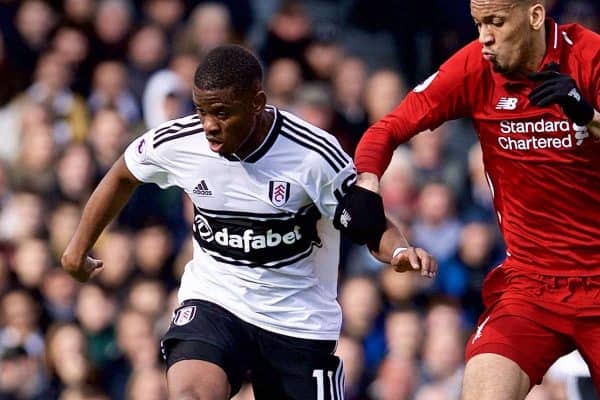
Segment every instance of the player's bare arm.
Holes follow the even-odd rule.
[[[376,174],[368,172],[363,172],[358,174],[356,185],[368,190],[372,191],[379,194],[379,179]]]
[[[427,277],[431,278],[435,277],[438,267],[437,263],[433,256],[423,249],[418,247],[411,246],[398,227],[397,227],[388,218],[388,228],[382,235],[379,245],[379,249],[370,251],[374,256],[381,261],[392,265],[397,272],[420,271],[421,275]]]
[[[334,218],[334,226],[358,244],[367,244],[373,255],[382,262],[391,264],[397,272],[420,271],[423,276],[434,277],[437,271],[437,264],[433,257],[423,249],[411,246],[399,229],[392,221],[386,218],[382,198],[378,193],[379,189],[379,180],[376,174],[370,173],[360,173],[357,182],[340,202],[336,210]]]
[[[594,116],[592,120],[587,126],[589,132],[596,137],[600,139],[600,113],[598,110],[594,110]]]
[[[135,189],[140,183],[131,173],[126,166],[122,156],[115,163],[96,188],[85,206],[81,220],[72,238],[62,256],[61,262],[64,269],[77,280],[82,282],[86,281],[102,267],[102,261],[89,257],[88,253],[104,229],[123,207],[127,202]]]

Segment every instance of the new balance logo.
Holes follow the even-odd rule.
[[[496,106],[496,110],[515,110],[517,105],[518,100],[517,98],[509,97],[501,97],[498,102]]]
[[[582,145],[583,141],[590,136],[586,126],[581,126],[574,123],[573,124],[573,128],[575,132],[575,139],[577,140],[576,145],[578,146]]]
[[[573,97],[577,102],[581,101],[581,96],[576,88],[572,88],[568,94],[568,96]]]
[[[193,193],[202,196],[212,196],[213,194],[211,190],[209,190],[205,180],[201,180],[199,184],[193,189]]]
[[[341,214],[340,217],[340,223],[343,227],[348,228],[348,225],[352,218],[351,217],[349,213],[346,209],[344,209]]]

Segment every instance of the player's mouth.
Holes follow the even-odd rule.
[[[225,144],[221,141],[217,140],[214,138],[207,137],[207,140],[209,144],[209,148],[214,152],[219,152],[223,146]]]
[[[483,58],[488,61],[495,61],[496,57],[496,55],[490,52],[483,51],[482,54],[483,54]]]

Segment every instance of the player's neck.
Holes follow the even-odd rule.
[[[528,75],[539,70],[545,57],[547,48],[546,39],[546,31],[543,27],[540,32],[538,31],[526,47],[527,53],[520,67],[513,71],[505,74],[508,78],[517,80],[522,79],[527,79]]]
[[[526,66],[526,73],[530,73],[535,72],[539,69],[545,57],[547,49],[546,32],[545,25],[536,35],[532,41],[531,46],[531,51],[530,62]]]
[[[264,110],[257,118],[254,128],[246,140],[235,153],[238,158],[242,160],[256,150],[262,143],[266,137],[272,125],[274,117],[274,113]]]

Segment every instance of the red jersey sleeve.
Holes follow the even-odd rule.
[[[600,35],[591,31],[582,29],[583,32],[585,45],[582,50],[581,59],[582,65],[588,65],[592,68],[590,76],[589,74],[591,80],[588,85],[590,92],[585,94],[587,98],[596,110],[600,110]]]
[[[571,47],[571,51],[564,53],[560,63],[569,66],[564,70],[574,77],[580,84],[579,88],[584,96],[596,110],[600,110],[600,35],[577,24],[568,24],[566,25],[561,25],[561,33],[564,37],[564,41]]]
[[[372,125],[365,133],[358,144],[355,156],[356,165],[358,172],[371,172],[381,177],[390,162],[393,152],[397,146],[408,140],[413,136],[427,129],[434,129],[446,121],[466,116],[470,113],[470,105],[475,93],[477,77],[481,72],[481,45],[475,41],[462,49],[445,62],[439,70],[422,83],[414,88],[394,110],[379,121]]]

